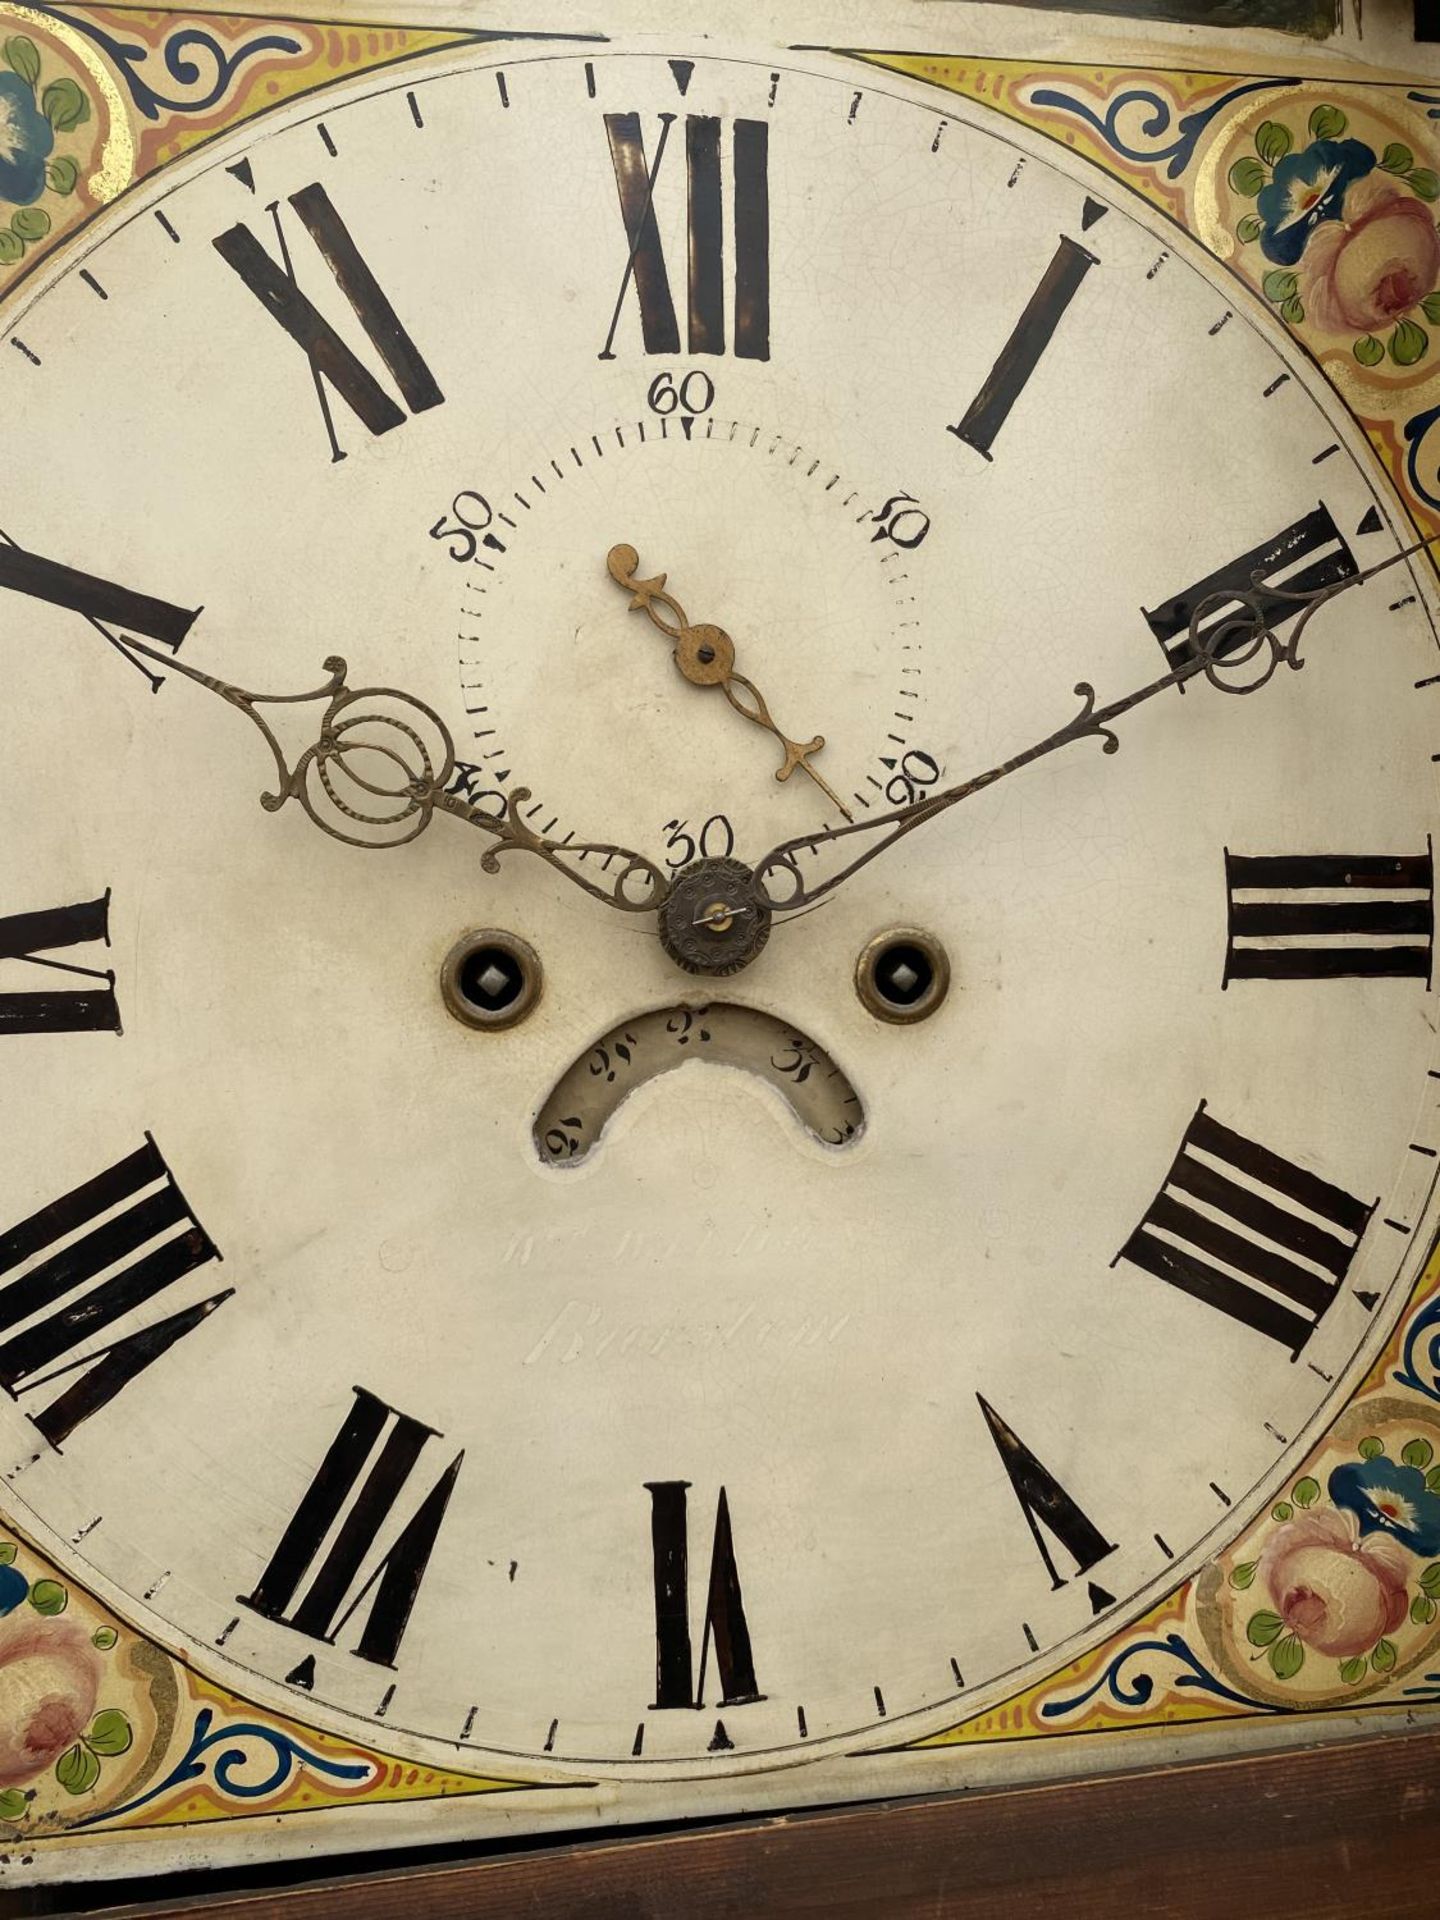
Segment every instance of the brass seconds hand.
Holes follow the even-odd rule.
[[[643,610],[655,626],[674,642],[673,658],[680,673],[696,687],[719,686],[736,712],[773,734],[783,748],[784,758],[774,777],[784,783],[798,766],[819,787],[848,822],[853,816],[811,762],[811,757],[825,746],[824,736],[817,735],[804,744],[788,738],[773,720],[765,700],[750,680],[734,671],[735,642],[720,627],[709,624],[691,625],[678,601],[666,589],[666,574],[638,580],[639,556],[629,544],[616,544],[606,556],[610,576],[631,594],[630,610]],[[674,617],[673,625],[660,609],[667,608]],[[749,703],[739,696],[736,687],[749,696]]]

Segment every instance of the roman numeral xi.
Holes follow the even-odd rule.
[[[656,192],[676,114],[662,113],[653,164],[649,164],[638,113],[606,114],[605,125],[629,251],[601,358],[614,359],[614,342],[628,291],[634,285],[646,354],[677,354],[681,339],[656,211]],[[692,114],[686,118],[687,294],[687,343],[691,354],[723,354],[726,348],[725,220],[723,168],[723,123],[717,118]],[[770,353],[768,123],[736,118],[731,133],[733,193],[733,346],[736,357],[767,360]]]
[[[191,1212],[156,1145],[148,1136],[141,1148],[0,1235],[0,1279],[9,1276],[0,1292],[0,1386],[14,1398],[66,1378],[70,1383],[30,1418],[54,1448],[229,1298],[231,1288],[107,1341],[107,1330],[173,1289],[178,1293],[187,1277],[220,1255]]]
[[[213,246],[270,315],[307,355],[334,462],[346,458],[337,434],[325,383],[332,387],[373,436],[402,425],[408,417],[376,377],[300,289],[277,201],[269,206],[280,263],[242,222],[213,239]],[[289,196],[289,204],[309,235],[413,415],[442,404],[445,395],[321,184],[314,183]]]
[[[1339,1293],[1375,1207],[1215,1120],[1202,1102],[1185,1134],[1162,1189],[1116,1258],[1127,1260],[1198,1301],[1288,1348],[1296,1358]]]

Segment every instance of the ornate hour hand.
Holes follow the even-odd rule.
[[[631,594],[630,609],[644,611],[654,625],[674,643],[672,656],[679,671],[693,686],[720,686],[733,709],[772,734],[783,747],[783,760],[774,777],[784,783],[798,766],[819,787],[848,822],[854,817],[810,761],[826,745],[820,734],[803,743],[789,739],[775,723],[765,701],[752,681],[734,671],[735,643],[723,629],[712,624],[691,625],[678,601],[666,589],[666,574],[638,579],[639,556],[629,544],[616,544],[606,556],[610,576]]]
[[[754,891],[766,908],[789,913],[813,904],[919,826],[1011,774],[1077,740],[1094,736],[1108,755],[1120,747],[1112,724],[1128,711],[1201,674],[1221,692],[1246,695],[1267,684],[1282,664],[1298,671],[1305,664],[1298,651],[1306,626],[1324,604],[1440,540],[1440,534],[1406,548],[1367,570],[1312,592],[1288,592],[1256,575],[1254,588],[1245,592],[1223,591],[1207,597],[1193,608],[1188,631],[1188,655],[1177,668],[1099,709],[1091,685],[1079,682],[1073,690],[1083,703],[1078,716],[1006,761],[893,813],[790,839],[763,856],[753,870]],[[872,836],[840,869],[807,880],[795,856],[858,835]],[[1274,631],[1274,601],[1290,601],[1300,612],[1288,637],[1283,639]]]
[[[123,645],[219,695],[255,723],[274,756],[277,788],[260,796],[263,808],[276,812],[293,798],[320,830],[350,846],[374,849],[404,845],[417,838],[441,812],[486,832],[498,843],[482,854],[481,867],[488,873],[498,872],[500,855],[514,850],[535,853],[592,896],[625,912],[646,912],[661,908],[671,892],[668,877],[644,856],[608,843],[555,842],[529,828],[519,812],[530,791],[519,787],[508,796],[505,816],[488,814],[448,788],[456,767],[453,737],[436,712],[413,696],[389,687],[348,688],[346,660],[334,655],[322,663],[328,679],[312,691],[290,695],[259,695],[207,674],[127,633]],[[324,701],[316,740],[290,766],[274,729],[259,708]],[[621,870],[604,885],[567,863],[587,855],[604,856],[604,872],[618,858]]]

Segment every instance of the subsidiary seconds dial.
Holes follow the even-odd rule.
[[[1062,1663],[1158,1599],[1258,1511],[1383,1343],[1432,1235],[1436,1082],[1415,1038],[1431,1026],[1434,634],[1419,564],[1363,578],[1407,543],[1358,437],[1316,379],[1183,238],[999,116],[838,58],[548,43],[541,52],[465,51],[266,117],[114,209],[5,313],[0,643],[13,715],[0,791],[0,1469],[21,1523],[138,1625],[237,1689],[416,1758],[536,1780],[755,1769],[935,1732]],[[430,810],[435,780],[495,816],[525,787],[524,832],[636,848],[663,877],[708,856],[741,862],[843,821],[820,784],[782,757],[798,744],[857,825],[1020,757],[1068,723],[1082,683],[1102,708],[1207,646],[1241,672],[1240,604],[1279,637],[1327,586],[1298,671],[1237,700],[1199,676],[1126,713],[1118,753],[1083,738],[972,794],[787,921],[748,968],[697,993],[643,911],[609,912],[556,874],[433,809],[433,829],[377,854],[317,834],[288,778],[300,762],[358,839],[391,801]],[[544,967],[529,1019],[482,1032],[453,1018],[439,984],[447,954],[484,928]],[[950,956],[949,998],[924,1022],[883,1022],[855,992],[856,958],[893,928],[918,930]]]

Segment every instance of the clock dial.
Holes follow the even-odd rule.
[[[14,721],[1,783],[0,1471],[29,1525],[144,1627],[236,1685],[405,1751],[548,1777],[749,1769],[938,1729],[1133,1616],[1255,1513],[1383,1341],[1429,1242],[1436,1078],[1421,1050],[1433,957],[1433,634],[1423,589],[1401,569],[1362,579],[1402,545],[1348,422],[1187,245],[982,112],[892,81],[857,87],[852,66],[594,48],[460,63],[344,95],[173,170],[15,310],[25,347],[0,362],[7,448],[0,628]],[[439,714],[455,740],[454,800],[561,842],[624,844],[673,874],[906,806],[1062,728],[1081,681],[1112,701],[1194,656],[1247,666],[1225,599],[1239,593],[1282,635],[1321,588],[1303,666],[1239,700],[1196,678],[1116,720],[1117,754],[1083,742],[1022,767],[858,870],[812,915],[775,914],[765,952],[718,990],[677,970],[650,914],[610,912],[536,860],[477,861],[489,842],[447,817],[409,847],[358,853],[285,804],[246,713],[291,767],[316,736],[314,696],[343,655],[352,688],[397,688]],[[439,979],[460,936],[488,926],[530,944],[545,980],[529,1018],[485,1032],[451,1018]],[[855,965],[889,927],[900,1001],[939,948],[951,981],[910,1024],[874,1017]],[[354,824],[398,776],[372,739]]]

